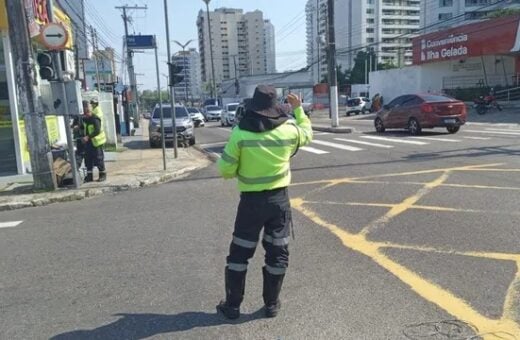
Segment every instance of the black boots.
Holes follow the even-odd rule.
[[[88,172],[85,178],[84,177],[84,182],[93,182],[93,174],[92,172]]]
[[[99,173],[99,177],[98,182],[102,182],[106,181],[106,178],[107,176],[105,171],[100,171]]]
[[[279,300],[279,296],[282,286],[283,281],[285,274],[279,275],[273,275],[267,271],[266,267],[263,267],[263,297],[265,305],[265,316],[269,318],[276,317],[278,313],[281,308],[281,301]]]
[[[245,289],[245,285],[246,275],[247,271],[237,271],[229,270],[226,266],[225,273],[225,282],[226,300],[220,302],[217,306],[217,311],[221,312],[226,318],[231,319],[237,319],[240,315],[240,304],[242,303]]]

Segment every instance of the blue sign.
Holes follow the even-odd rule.
[[[155,40],[155,36],[153,35],[129,35],[131,36],[127,36],[126,42],[127,44],[127,48],[132,49],[154,49],[156,46]]]

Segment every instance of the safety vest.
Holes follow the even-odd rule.
[[[92,114],[95,116],[99,117],[101,120],[102,122],[103,118],[103,113],[101,109],[98,104],[98,106],[92,109]]]
[[[100,130],[99,134],[91,139],[92,143],[94,147],[98,147],[105,144],[106,142],[106,136],[103,127],[103,120],[96,116],[93,116],[94,119],[99,119],[100,121]],[[88,136],[93,133],[95,129],[94,125],[84,120],[84,123],[85,135]]]
[[[229,140],[217,164],[220,174],[225,178],[237,178],[240,192],[255,192],[285,187],[291,183],[290,159],[296,148],[310,143],[312,139],[312,132],[311,123],[301,107],[295,110],[296,123],[286,122],[272,130],[261,132],[253,132],[240,129],[238,125],[233,129]]]

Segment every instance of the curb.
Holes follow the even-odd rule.
[[[211,152],[210,152],[196,144],[197,145],[191,146],[195,149],[200,152],[209,160],[214,163],[216,163],[220,157],[215,154]]]
[[[169,173],[164,174],[150,178],[134,180],[127,184],[117,185],[99,188],[87,188],[71,191],[67,191],[55,193],[48,197],[35,198],[5,203],[0,203],[0,211],[7,211],[31,207],[39,207],[55,203],[61,203],[81,200],[98,196],[108,193],[116,193],[150,186],[162,183],[166,183],[174,180],[192,171],[197,170],[201,166],[191,166]]]
[[[342,127],[335,127],[319,126],[313,125],[312,127],[313,131],[325,132],[334,133],[352,133],[354,130],[354,128]]]

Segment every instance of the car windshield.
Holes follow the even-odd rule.
[[[453,101],[453,99],[445,96],[437,95],[422,95],[421,97],[427,102],[440,102]]]
[[[236,111],[236,110],[238,106],[239,105],[228,105],[227,108],[228,111]]]
[[[221,110],[221,108],[217,106],[207,106],[207,110],[212,111]]]
[[[188,117],[188,112],[186,108],[184,107],[175,107],[175,112],[176,118],[181,118]],[[172,118],[172,112],[171,107],[163,107],[163,118]],[[154,120],[155,119],[159,119],[160,117],[160,108],[155,108],[153,115]]]
[[[191,113],[199,113],[200,111],[196,108],[187,108],[188,112]]]

